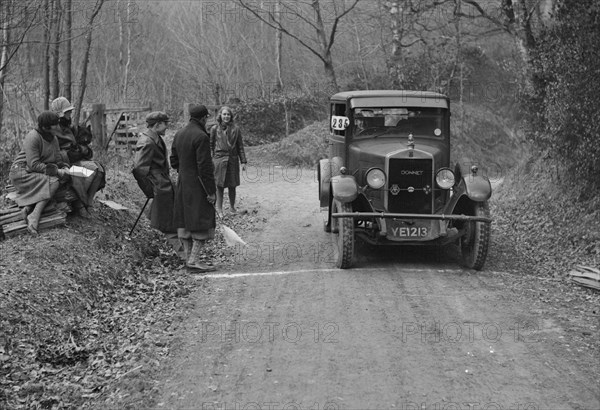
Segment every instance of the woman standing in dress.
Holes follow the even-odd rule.
[[[224,189],[228,188],[228,193],[230,205],[230,212],[236,213],[235,203],[236,197],[236,187],[240,185],[240,162],[242,165],[242,170],[245,170],[246,160],[241,132],[238,126],[233,122],[233,112],[230,107],[224,106],[219,111],[217,118],[217,123],[212,128],[210,134],[211,152],[212,152],[215,171],[215,179],[217,188],[216,197],[216,206],[217,212],[222,213]]]

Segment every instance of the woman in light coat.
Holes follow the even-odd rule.
[[[234,122],[232,109],[224,105],[219,111],[217,118],[217,123],[211,128],[210,137],[211,148],[215,171],[215,177],[217,189],[216,202],[216,208],[218,213],[222,214],[224,188],[228,188],[228,193],[230,205],[230,212],[236,213],[235,203],[236,199],[236,187],[240,185],[240,162],[242,165],[242,170],[245,170],[245,166],[247,162],[245,154],[241,130]]]
[[[27,134],[23,143],[23,148],[14,160],[9,173],[9,178],[17,191],[16,204],[25,209],[26,214],[31,211],[26,217],[27,227],[32,234],[37,234],[40,217],[44,208],[56,194],[60,187],[69,185],[70,177],[67,173],[68,164],[64,162],[60,152],[59,143],[55,135],[59,130],[59,116],[53,112],[47,111],[41,113],[37,119],[38,126]]]

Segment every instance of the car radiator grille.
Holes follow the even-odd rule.
[[[388,203],[387,208],[388,212],[403,213],[432,213],[432,194],[431,189],[433,188],[432,169],[432,159],[397,159],[391,158],[389,162]],[[423,172],[419,176],[413,171]],[[428,193],[424,188],[428,186]],[[414,192],[410,192],[412,187]]]

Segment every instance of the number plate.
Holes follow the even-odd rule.
[[[412,225],[409,225],[401,221],[396,221],[392,220],[388,222],[387,232],[389,237],[400,239],[413,239],[424,238],[429,236],[431,232],[431,223],[425,222],[416,222]]]

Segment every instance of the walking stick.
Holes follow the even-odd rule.
[[[134,224],[129,233],[129,237],[132,234],[137,224],[145,209],[148,203],[151,198],[148,197]]]
[[[223,224],[223,218],[216,209],[215,204],[211,203],[212,206],[215,211],[215,213],[218,217],[223,235],[225,241],[227,246],[234,247],[232,246],[240,245],[245,246],[246,244],[236,232],[232,229]],[[198,180],[199,180],[206,195],[208,195],[208,192],[200,176],[198,176]]]

